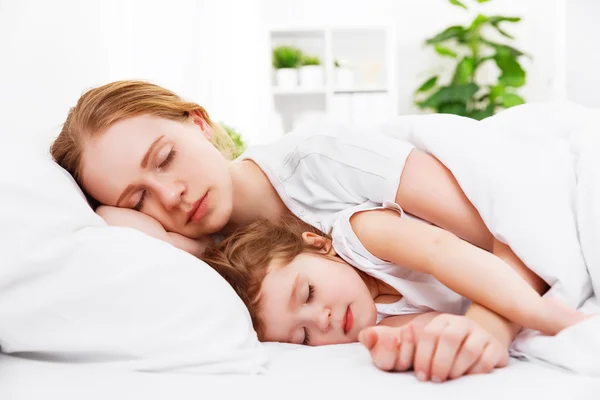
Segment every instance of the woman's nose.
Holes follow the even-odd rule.
[[[185,191],[185,186],[181,183],[177,182],[163,183],[160,182],[156,184],[156,191],[160,200],[164,206],[167,210],[171,210],[176,207],[181,203],[182,196]]]

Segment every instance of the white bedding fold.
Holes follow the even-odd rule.
[[[593,296],[592,285],[598,289],[600,282],[600,249],[595,245],[600,237],[600,163],[597,156],[600,152],[600,132],[594,118],[594,111],[571,104],[554,103],[518,106],[480,122],[452,115],[402,117],[383,126],[383,132],[410,142],[416,147],[434,155],[451,170],[464,192],[477,209],[491,232],[500,240],[508,244],[524,263],[552,286],[547,295],[557,298],[574,307],[580,307]],[[600,375],[600,317],[595,317],[554,337],[547,337],[535,332],[525,330],[519,334],[511,349],[512,355],[542,362],[583,374]],[[600,310],[595,302],[587,302],[586,309],[594,313]]]

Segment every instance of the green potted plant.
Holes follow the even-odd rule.
[[[303,55],[301,59],[301,65],[299,69],[299,79],[301,87],[309,88],[322,87],[324,82],[324,75],[323,68],[320,61],[319,57],[312,55]]]
[[[295,87],[298,85],[298,72],[297,68],[299,65],[302,55],[300,50],[295,47],[282,45],[284,46],[279,46],[273,49],[272,54],[272,63],[275,70],[275,77],[277,86],[286,88]]]
[[[468,26],[455,25],[448,28],[427,40],[426,44],[433,47],[440,56],[455,59],[454,71],[450,82],[441,83],[438,75],[430,77],[416,90],[415,99],[418,107],[440,113],[456,114],[480,120],[492,115],[501,109],[507,108],[526,102],[516,91],[526,83],[526,74],[519,61],[525,54],[519,50],[505,43],[500,43],[489,38],[489,33],[494,31],[509,41],[515,39],[500,25],[504,23],[516,23],[520,21],[520,17],[490,16],[479,14]],[[481,83],[477,74],[478,70],[487,63],[495,63],[501,73],[493,83]],[[454,5],[467,9],[466,5],[458,0],[448,0]],[[490,0],[474,0],[481,4]]]
[[[227,124],[220,120],[219,124],[227,133],[232,140],[235,146],[235,153],[233,154],[233,158],[236,158],[243,153],[246,149],[246,144],[237,130],[231,126]]]

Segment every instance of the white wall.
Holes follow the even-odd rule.
[[[479,9],[482,13],[521,16],[523,19],[521,23],[507,26],[507,30],[518,38],[514,46],[532,55],[532,60],[524,60],[523,64],[528,74],[528,82],[521,92],[528,101],[547,100],[561,95],[561,90],[554,78],[557,68],[555,37],[558,33],[556,29],[556,22],[559,18],[557,5],[563,0],[496,0],[480,5],[470,0],[463,0],[473,9],[468,13],[451,5],[445,0],[302,0],[265,0],[266,22],[284,26],[287,22],[295,24],[326,24],[331,21],[346,23],[369,20],[376,21],[391,21],[397,24],[398,40],[397,47],[399,55],[399,113],[403,114],[417,111],[412,104],[412,92],[433,72],[447,69],[447,64],[430,49],[424,49],[423,44],[424,40],[454,23],[467,24]],[[489,74],[496,74],[495,70],[490,70]]]
[[[206,107],[215,120],[224,120],[239,129],[250,143],[265,137],[272,105],[268,92],[270,81],[270,55],[266,36],[262,34],[264,26],[260,0],[173,0],[169,1],[115,0],[38,0],[0,1],[0,135],[22,135],[30,140],[31,134],[41,139],[43,147],[57,133],[70,107],[74,105],[82,92],[91,87],[119,79],[145,79],[161,84],[185,97]]]
[[[600,17],[600,2],[596,0],[567,0],[566,15],[567,46],[566,57],[567,92],[570,100],[592,107],[600,107],[600,42],[600,25],[597,21]]]
[[[34,0],[0,1],[0,136],[21,134],[27,141],[33,135],[44,140],[44,146],[57,132],[68,110],[83,91],[93,86],[117,79],[136,78],[151,80],[164,85],[205,106],[214,117],[234,124],[250,143],[268,140],[274,131],[271,126],[272,100],[269,94],[270,80],[270,57],[266,24],[346,22],[391,19],[397,24],[400,80],[398,89],[400,114],[416,111],[412,105],[412,92],[428,74],[444,66],[443,61],[421,44],[425,39],[452,23],[464,23],[469,17],[460,9],[451,6],[444,0],[248,0],[175,0],[171,1],[113,0]],[[518,40],[516,46],[530,53],[534,59],[524,62],[528,75],[528,83],[522,92],[528,101],[547,100],[568,94],[570,99],[589,105],[600,106],[599,54],[596,43],[600,30],[594,18],[600,15],[600,0],[495,0],[480,6],[481,11],[522,16],[523,22],[511,27]],[[565,44],[564,29],[569,33]]]

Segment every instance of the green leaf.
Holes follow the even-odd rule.
[[[514,87],[520,87],[524,85],[526,80],[526,73],[516,59],[508,51],[498,51],[495,56],[495,60],[502,73],[499,79],[504,85]]]
[[[295,68],[299,65],[302,55],[301,51],[297,48],[292,46],[278,46],[272,50],[272,61],[273,67],[277,69],[282,68]]]
[[[316,66],[321,65],[321,61],[318,56],[306,55],[302,55],[300,62],[300,65],[303,66],[318,65]]]
[[[440,88],[437,92],[433,93],[429,98],[418,104],[422,108],[429,108],[438,109],[441,105],[449,103],[467,103],[479,89],[479,86],[473,83],[464,85],[448,86]]]
[[[438,54],[442,56],[446,56],[450,57],[455,58],[457,57],[457,53],[450,49],[446,47],[436,44],[435,46],[435,50]]]
[[[475,0],[479,3],[485,3],[491,1],[489,0]]]
[[[434,76],[423,83],[416,91],[417,93],[420,92],[425,92],[431,89],[436,85],[438,78],[438,76]]]
[[[482,120],[495,114],[496,104],[492,103],[490,103],[486,108],[482,109],[475,109],[470,111],[467,115],[469,117],[476,120]]]
[[[443,104],[439,107],[438,112],[444,114],[453,114],[462,116],[466,116],[468,112],[467,113],[467,108],[466,103],[445,103],[447,104]]]
[[[245,142],[242,137],[236,129],[220,120],[219,125],[225,130],[234,143],[236,152],[233,156],[235,159],[245,151],[247,146]]]
[[[453,5],[461,7],[465,9],[468,9],[466,5],[460,1],[458,0],[449,0],[449,2]]]
[[[457,64],[455,72],[453,77],[452,84],[457,85],[465,84],[471,81],[475,71],[475,63],[473,58],[469,57],[465,57]]]
[[[525,101],[522,97],[517,94],[513,93],[505,93],[502,97],[502,104],[505,108],[509,108],[515,106],[526,103],[525,102]]]
[[[457,38],[461,38],[465,33],[465,28],[461,26],[452,26],[437,34],[437,35],[429,39],[425,42],[428,44],[435,44],[443,42],[450,39]]]
[[[518,17],[491,16],[493,17],[489,17],[489,23],[502,35],[510,39],[514,39],[514,37],[502,29],[499,25],[502,22],[511,22],[513,23],[518,22],[522,19]]]
[[[469,28],[470,31],[472,31],[476,30],[480,26],[488,22],[488,20],[489,20],[487,16],[480,14],[473,20]]]
[[[527,54],[513,47],[507,45],[501,44],[487,40],[482,38],[481,41],[489,46],[493,47],[496,51],[497,52],[506,52],[510,53],[514,58],[519,57]]]
[[[494,60],[495,58],[492,56],[485,56],[487,57],[482,57],[478,59],[476,64],[475,67],[476,68],[483,64],[484,63],[490,60]]]
[[[500,82],[495,85],[490,87],[489,98],[490,96],[490,101],[495,104],[496,99],[501,97],[504,95],[505,91],[505,87],[503,83],[504,82]]]
[[[492,16],[490,17],[489,18],[489,22],[492,24],[497,24],[501,22],[509,22],[513,23],[520,22],[522,18],[518,17],[514,17],[496,16]]]
[[[482,102],[490,98],[490,93],[485,93],[481,95],[480,96],[475,98],[474,101],[478,103],[481,102]]]

